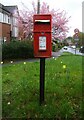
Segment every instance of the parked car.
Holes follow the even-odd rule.
[[[79,52],[84,53],[84,46],[81,46],[79,50]]]
[[[69,48],[66,46],[64,46],[63,49],[66,50]]]
[[[74,45],[72,45],[71,48],[75,49],[77,47]]]
[[[69,47],[65,46],[61,49],[65,52],[67,52],[69,49]]]

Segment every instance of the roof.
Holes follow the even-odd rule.
[[[14,10],[18,10],[18,9],[17,5],[13,6],[4,6],[6,10],[13,14],[14,12]]]
[[[2,12],[6,12],[6,14],[13,14],[15,10],[19,10],[18,9],[17,5],[11,6],[5,6],[0,3],[0,11]]]
[[[11,14],[5,7],[5,6],[0,3],[0,12],[6,13],[7,14]]]

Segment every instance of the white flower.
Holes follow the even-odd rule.
[[[54,56],[53,59],[55,58]]]
[[[61,65],[63,63],[61,60]]]
[[[66,65],[63,65],[63,69],[67,68],[66,67]]]
[[[3,64],[3,61],[0,63]]]
[[[26,64],[26,62],[23,63]]]
[[[10,102],[8,102],[8,105],[10,105]]]
[[[45,108],[47,106],[45,103]]]
[[[10,63],[13,63],[13,61],[10,61]]]

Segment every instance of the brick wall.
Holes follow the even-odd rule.
[[[10,40],[10,35],[11,37],[10,33],[11,29],[11,25],[9,24],[4,23],[0,23],[0,37],[2,38],[6,37],[7,42],[11,41]]]

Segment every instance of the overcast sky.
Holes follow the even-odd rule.
[[[47,3],[50,7],[51,9],[54,8],[55,10],[60,9],[61,11],[64,10],[67,12],[67,17],[71,16],[71,17],[68,24],[70,28],[69,33],[70,34],[67,34],[72,36],[74,33],[74,29],[77,28],[81,31],[82,31],[82,3],[84,0],[40,0],[40,3],[44,2],[43,1]],[[31,7],[32,0],[0,0],[0,3],[4,5],[18,5],[18,8],[21,9],[22,7],[21,1],[22,2],[28,7],[27,8],[31,9],[32,5]],[[36,2],[37,4],[37,0],[33,0]]]

